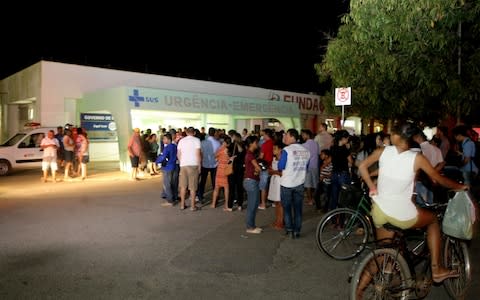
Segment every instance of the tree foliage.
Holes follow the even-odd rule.
[[[405,117],[421,119],[428,121],[437,120],[449,112],[468,113],[478,97],[480,59],[479,45],[480,31],[480,1],[426,0],[350,0],[350,12],[344,17],[337,36],[329,41],[326,54],[321,64],[315,65],[321,81],[331,80],[333,87],[352,86],[352,109],[361,116],[387,119]],[[461,70],[460,75],[458,69],[459,53],[461,53]],[[462,29],[460,39],[459,32],[459,23]]]

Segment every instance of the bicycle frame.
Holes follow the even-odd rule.
[[[362,215],[359,217],[364,217],[364,218],[367,222],[367,224],[369,228],[369,232],[374,240],[376,239],[376,235],[373,224],[373,221],[370,214],[371,206],[371,200],[369,196],[367,194],[365,190],[364,191],[360,200],[355,209],[355,214],[358,215]],[[347,228],[351,228],[353,225],[353,219],[350,219],[350,220],[346,225]]]

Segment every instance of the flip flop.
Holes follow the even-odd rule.
[[[436,283],[440,283],[447,279],[452,278],[456,278],[460,276],[460,274],[455,270],[449,270],[445,273],[441,274],[434,275],[436,274],[432,274],[432,280]]]

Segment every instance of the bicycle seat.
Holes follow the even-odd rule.
[[[385,223],[387,224],[383,224],[383,228],[389,231],[392,231],[398,233],[403,233],[404,231],[404,229],[398,227],[390,223]]]

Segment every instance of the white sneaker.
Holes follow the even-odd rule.
[[[256,228],[251,229],[247,229],[246,232],[249,233],[256,234],[260,234],[262,232],[261,228],[256,227]]]

